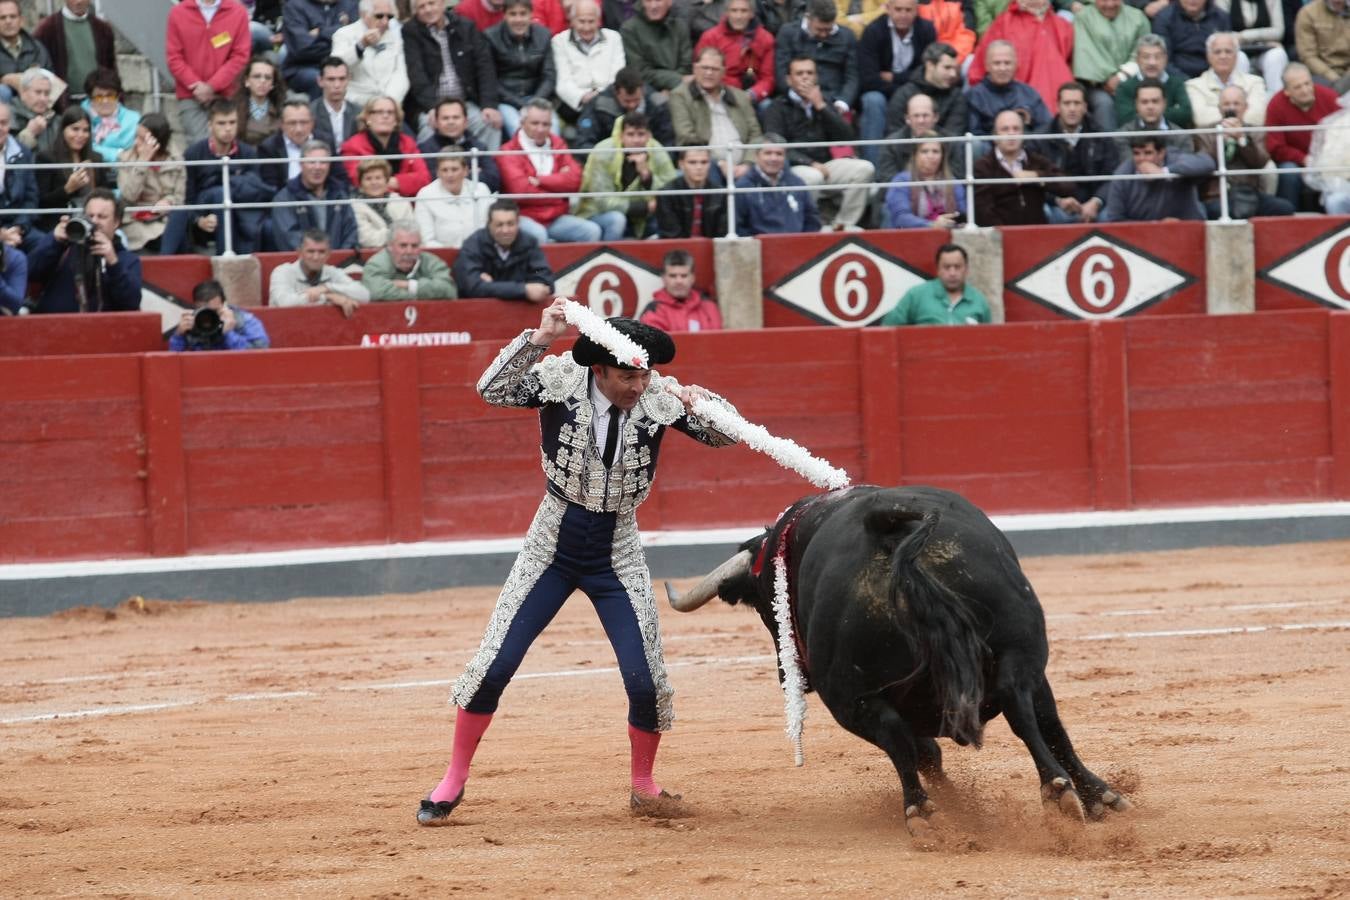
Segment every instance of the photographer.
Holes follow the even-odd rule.
[[[1220,124],[1223,130],[1221,151],[1215,134],[1209,133],[1198,135],[1194,138],[1197,151],[1218,162],[1219,154],[1223,152],[1226,170],[1263,170],[1270,161],[1262,134],[1258,131],[1248,129],[1244,124],[1248,111],[1246,94],[1240,86],[1230,85],[1220,92]],[[1260,175],[1227,175],[1229,217],[1236,219],[1246,219],[1256,216],[1285,216],[1294,214],[1294,206],[1288,200],[1261,192]],[[1199,191],[1208,219],[1215,220],[1221,216],[1221,183],[1217,176],[1206,181]]]
[[[183,313],[173,335],[169,338],[169,349],[175,352],[213,350],[235,350],[266,349],[271,345],[262,322],[257,317],[242,309],[235,308],[227,304],[222,286],[218,281],[208,280],[195,286],[193,293],[194,311]]]
[[[85,199],[83,216],[63,217],[53,232],[53,240],[42,245],[29,256],[30,278],[45,285],[33,312],[40,313],[135,311],[140,307],[142,284],[141,263],[139,257],[123,245],[115,233],[123,214],[122,205],[111,190],[95,187]]]

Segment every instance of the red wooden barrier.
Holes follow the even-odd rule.
[[[429,346],[467,343],[472,340],[503,341],[539,324],[540,308],[532,303],[494,300],[457,300],[453,301],[382,302],[361,305],[351,318],[345,318],[337,307],[319,307],[257,308],[250,310],[262,320],[274,348],[369,346]]]
[[[1350,498],[1350,313],[1308,310],[1226,317],[1140,317],[1118,322],[1028,323],[979,328],[781,329],[682,336],[670,375],[725,393],[746,417],[842,466],[859,481],[936,484],[962,491],[992,513]],[[489,408],[475,395],[474,382],[500,349],[495,341],[456,346],[0,359],[0,455],[0,561],[126,556],[517,535],[525,529],[541,495],[537,418],[532,412]],[[657,487],[639,517],[645,529],[761,525],[811,486],[744,446],[710,451],[672,432],[664,444]]]
[[[1336,309],[1350,309],[1350,233],[1350,218],[1328,216],[1300,216],[1252,220],[1255,264],[1257,271],[1255,301],[1257,310],[1306,309],[1310,306],[1324,306]]]
[[[35,315],[16,317],[0,316],[0,356],[42,356],[151,352],[165,349],[160,318],[157,314],[123,312],[119,313],[88,313],[81,315]]]

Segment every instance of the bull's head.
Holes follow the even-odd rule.
[[[749,602],[757,606],[760,593],[759,580],[751,571],[751,563],[767,536],[765,532],[748,541],[739,548],[737,553],[703,578],[698,584],[682,595],[677,592],[669,581],[665,583],[671,607],[680,612],[691,612],[701,607],[716,596],[731,604]]]

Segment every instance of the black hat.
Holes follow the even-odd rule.
[[[649,366],[662,365],[671,362],[675,355],[675,345],[669,334],[657,328],[627,317],[611,317],[605,321],[647,351]],[[577,341],[572,351],[573,360],[581,366],[604,365],[633,370],[638,367],[617,361],[613,354],[586,335],[582,335]]]

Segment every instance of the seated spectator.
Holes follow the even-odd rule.
[[[1177,127],[1188,129],[1192,127],[1192,114],[1182,73],[1169,67],[1166,45],[1163,39],[1154,33],[1140,37],[1136,45],[1134,62],[1123,67],[1130,76],[1118,83],[1114,97],[1117,124],[1127,122],[1137,117],[1135,106],[1135,94],[1140,83],[1146,79],[1156,80],[1163,88],[1165,103],[1165,118]]]
[[[117,67],[114,33],[110,23],[91,11],[92,0],[64,0],[60,3],[47,4],[49,10],[53,4],[61,8],[39,21],[34,31],[34,38],[45,46],[53,63],[52,71],[69,86],[70,93],[57,107],[61,112],[70,101],[82,101],[84,97],[81,91],[84,80],[91,71],[99,67],[113,69]]]
[[[92,136],[92,150],[100,161],[115,162],[120,154],[131,146],[136,136],[136,127],[141,117],[139,113],[128,108],[122,104],[122,84],[117,72],[113,70],[99,69],[89,75],[85,83],[86,100],[80,105],[91,116]]]
[[[1120,163],[1114,140],[1088,137],[1101,131],[1089,115],[1086,90],[1076,82],[1068,82],[1059,89],[1059,112],[1045,133],[1055,136],[1054,140],[1039,141],[1035,146],[1057,169],[1071,176],[1086,177],[1111,175]],[[1073,183],[1073,193],[1057,197],[1047,209],[1047,219],[1052,224],[1077,222],[1088,223],[1096,221],[1105,205],[1109,181],[1083,180]]]
[[[360,129],[359,121],[362,108],[347,99],[350,80],[348,67],[340,58],[330,57],[321,63],[319,83],[322,96],[309,102],[314,118],[313,137],[335,147],[340,147]]]
[[[181,158],[170,152],[172,133],[167,117],[159,113],[149,113],[140,119],[134,144],[118,157],[123,162],[141,162],[149,165],[125,166],[117,169],[117,185],[122,202],[129,207],[152,207],[138,211],[125,213],[121,228],[127,247],[133,251],[157,252],[172,208],[184,204],[187,174]]]
[[[617,135],[600,142],[588,157],[583,172],[581,189],[584,194],[577,209],[577,215],[601,227],[601,240],[608,242],[652,236],[655,228],[656,197],[654,193],[675,177],[675,168],[668,154],[652,137],[646,116],[639,112],[624,115],[616,127]],[[590,193],[621,191],[632,197],[592,197]]]
[[[359,15],[357,0],[286,0],[283,9],[283,29],[285,48],[282,70],[286,82],[295,89],[307,93],[312,100],[321,96],[318,81],[320,74],[319,66],[327,58],[333,55],[333,37],[339,29],[357,20]]]
[[[258,172],[263,181],[275,192],[280,190],[292,179],[300,175],[300,161],[304,145],[315,139],[313,126],[314,118],[308,101],[296,94],[286,101],[281,110],[281,129],[261,142],[257,147],[259,159],[277,159],[275,164],[258,166]],[[333,175],[341,175],[345,183],[346,169],[337,165]]]
[[[659,236],[666,239],[698,237],[721,237],[727,235],[727,221],[725,183],[711,163],[709,150],[690,147],[680,151],[678,161],[680,174],[666,185],[657,197],[657,224]],[[685,190],[697,191],[691,194],[675,194],[671,192]]]
[[[550,42],[555,71],[555,89],[560,103],[559,114],[567,122],[576,122],[581,110],[613,82],[616,75],[627,63],[622,38],[615,30],[600,27],[600,6],[593,0],[576,0],[572,9],[570,29],[555,35]]]
[[[728,0],[698,0],[698,3],[688,3],[683,13],[687,19],[692,41],[696,46],[704,34],[718,24],[725,15]]]
[[[1283,73],[1283,90],[1272,95],[1267,107],[1266,124],[1272,128],[1315,125],[1340,109],[1339,98],[1331,88],[1315,83],[1307,66],[1301,63],[1291,63]],[[1314,134],[1310,131],[1272,131],[1265,134],[1266,149],[1281,170],[1307,167]],[[1298,209],[1304,183],[1303,176],[1298,172],[1280,172],[1278,195]]]
[[[268,305],[274,307],[329,305],[337,307],[346,318],[351,318],[361,304],[370,301],[370,292],[366,285],[353,279],[341,269],[328,264],[331,251],[327,232],[315,229],[303,234],[296,261],[276,266],[272,271],[269,281]]]
[[[302,234],[316,229],[325,231],[329,235],[331,249],[356,249],[359,245],[356,219],[350,203],[332,203],[349,200],[349,192],[344,184],[331,176],[332,163],[326,158],[333,155],[331,147],[320,141],[312,140],[303,146],[299,175],[289,181],[274,197],[275,208],[271,210],[270,223],[273,248],[283,251],[299,249]]]
[[[23,73],[18,97],[10,101],[9,106],[13,113],[12,134],[31,152],[36,153],[46,148],[54,137],[56,129],[48,129],[56,117],[52,94],[53,74],[45,69],[30,69]]]
[[[1193,78],[1203,73],[1208,66],[1206,41],[1215,32],[1230,32],[1232,27],[1229,15],[1212,0],[1177,0],[1163,9],[1153,20],[1152,30],[1166,41],[1172,65],[1182,72],[1188,78]]]
[[[1117,120],[1115,98],[1120,82],[1127,78],[1122,69],[1134,56],[1139,39],[1151,34],[1150,20],[1142,11],[1119,0],[1094,0],[1093,4],[1078,11],[1073,20],[1074,46],[1072,61],[1073,76],[1086,88],[1092,121],[1100,127],[1109,130],[1114,129]]]
[[[479,32],[486,32],[503,21],[507,6],[502,0],[461,0],[454,8],[455,14],[468,19],[473,22]],[[547,29],[551,36],[561,32],[567,28],[566,16],[562,4],[555,0],[536,0],[532,4],[531,21]]]
[[[496,67],[498,82],[499,111],[503,120],[503,129],[510,135],[519,129],[521,107],[536,97],[552,102],[556,79],[551,46],[552,34],[546,27],[532,21],[532,0],[504,0],[505,15],[502,21],[488,29],[484,35]]]
[[[0,242],[0,315],[18,315],[24,309],[28,284],[28,265],[27,258],[23,252],[8,243]],[[0,18],[5,14],[4,4],[0,2]]]
[[[568,213],[569,205],[567,194],[576,192],[581,186],[582,168],[572,156],[562,138],[550,133],[553,109],[547,101],[533,100],[525,107],[521,130],[504,146],[500,164],[504,193],[531,195],[519,202],[520,228],[541,244],[552,241],[569,242],[593,242],[600,240],[601,230],[595,223]]]
[[[694,49],[695,61],[705,47],[713,47],[721,53],[725,66],[723,81],[726,86],[746,91],[753,102],[757,104],[771,97],[774,91],[775,68],[774,63],[775,37],[755,19],[751,0],[727,0],[725,15],[720,22],[703,32]]]
[[[1284,4],[1278,0],[1215,0],[1221,7],[1229,12],[1232,30],[1237,33],[1239,40],[1239,51],[1247,57],[1252,68],[1261,72],[1263,81],[1269,91],[1273,91],[1290,59],[1284,45],[1286,34]]]
[[[4,177],[0,182],[0,242],[11,247],[18,247],[26,254],[31,254],[40,244],[50,240],[49,236],[37,228],[30,213],[11,213],[7,210],[23,210],[39,208],[39,198],[36,178],[32,169],[16,167],[31,164],[34,160],[29,152],[11,132],[12,110],[6,105],[0,102],[0,157],[4,164]]]
[[[936,31],[931,23],[917,16],[918,0],[885,0],[886,15],[874,19],[862,33],[858,47],[858,63],[860,72],[861,112],[858,122],[859,137],[864,140],[878,140],[885,134],[888,102],[898,89],[923,72],[923,55],[927,47],[937,43]],[[881,148],[878,144],[859,149],[859,155],[873,164],[877,162]]]
[[[1298,12],[1294,23],[1298,60],[1308,67],[1316,83],[1330,87],[1340,96],[1350,91],[1350,29],[1347,22],[1347,0],[1309,0]]]
[[[641,8],[637,15],[625,22],[621,28],[626,64],[637,68],[644,81],[666,96],[675,88],[691,79],[692,46],[688,23],[682,18],[671,14],[672,0],[641,0]]]
[[[976,45],[976,34],[973,28],[973,20],[968,22],[961,0],[921,0],[918,9],[918,15],[932,23],[936,27],[937,41],[954,48],[957,66],[964,64],[966,59],[970,57]]]
[[[765,130],[783,135],[789,143],[815,143],[821,146],[795,147],[788,150],[787,158],[793,173],[807,186],[827,185],[841,190],[815,194],[817,207],[838,210],[825,230],[859,230],[858,224],[866,209],[875,167],[864,159],[834,155],[829,144],[846,144],[854,139],[854,132],[835,108],[827,102],[817,81],[815,62],[807,56],[790,60],[788,71],[790,88],[787,95],[774,98],[764,117]]]
[[[469,131],[477,141],[494,152],[501,144],[503,121],[498,109],[498,90],[497,77],[488,45],[469,19],[445,12],[445,0],[418,0],[414,17],[403,25],[403,38],[407,55],[407,66],[411,87],[406,101],[410,123],[421,128],[438,101],[452,97],[464,100],[469,118]]]
[[[257,158],[256,149],[237,140],[238,115],[234,102],[218,98],[209,109],[209,137],[191,144],[184,153],[184,162],[214,159],[248,160]],[[224,253],[225,217],[223,213],[179,210],[171,212],[161,243],[161,253],[170,255],[189,251],[193,243],[192,228],[214,238],[217,252]],[[188,166],[185,199],[187,205],[217,204],[223,201],[223,165],[217,166]],[[269,202],[274,194],[262,179],[256,166],[235,162],[230,169],[232,201],[247,203]],[[228,217],[234,252],[251,253],[258,248],[263,215],[260,209],[234,210]]]
[[[802,0],[755,0],[755,15],[762,25],[772,34],[777,35],[782,29],[784,25],[790,22],[795,25],[801,22],[805,4]]]
[[[256,148],[264,140],[279,131],[281,124],[281,111],[287,97],[287,88],[276,65],[265,57],[251,59],[243,72],[240,88],[234,95],[240,124],[239,140]]]
[[[23,27],[23,17],[19,0],[0,0],[0,51],[0,84],[0,103],[8,103],[18,94],[22,73],[31,68],[51,69],[50,52]]]
[[[467,160],[461,154],[447,153],[437,160],[437,178],[418,193],[415,215],[426,246],[430,248],[459,248],[468,235],[486,224],[488,210],[492,202],[492,194],[482,182],[468,180]]]
[[[959,184],[928,185],[924,182],[949,181],[954,177],[947,162],[946,145],[935,140],[918,143],[908,161],[906,168],[895,175],[885,195],[886,218],[882,227],[902,229],[909,228],[932,228],[949,230],[964,222],[966,211],[965,187]],[[915,137],[936,137],[935,132],[922,132]]]
[[[493,155],[467,133],[468,123],[467,107],[462,99],[448,99],[438,102],[430,118],[435,130],[427,139],[419,143],[419,148],[431,158],[425,162],[429,171],[438,158],[448,153],[463,153],[471,176],[476,171],[478,181],[485,185],[490,192],[495,193],[501,190],[501,177],[498,165]]]
[[[386,247],[367,261],[363,270],[363,281],[374,301],[397,300],[455,299],[458,294],[448,265],[437,256],[422,250],[422,238],[416,220],[395,220],[390,227],[390,238]]]
[[[184,0],[169,9],[165,49],[167,66],[174,80],[180,126],[187,141],[191,144],[208,136],[209,106],[217,99],[232,99],[237,91],[240,77],[251,56],[250,22],[248,12],[234,0],[222,0],[217,4],[204,4],[199,0]],[[107,67],[115,68],[115,61]]]
[[[360,180],[354,199],[353,209],[358,228],[358,243],[361,248],[376,248],[385,246],[389,239],[389,228],[393,221],[414,217],[413,203],[391,194],[388,187],[391,171],[388,161],[379,156],[361,160],[358,164],[358,176]]]
[[[958,245],[949,243],[940,246],[935,257],[938,277],[910,288],[880,323],[885,326],[918,325],[960,325],[987,324],[993,321],[987,301],[977,289],[967,283],[968,257],[965,249]]]
[[[279,58],[278,53],[283,51],[284,36],[281,31],[282,23],[282,0],[239,0],[250,15],[250,31],[253,55],[270,55],[274,58]]]
[[[1029,120],[1033,131],[1047,127],[1053,116],[1038,92],[1029,85],[1014,78],[1017,67],[1017,53],[1010,41],[999,40],[988,43],[983,52],[986,74],[977,83],[974,79],[966,95],[970,133],[981,135],[992,133],[996,116],[1004,110],[1021,111]]]
[[[1163,83],[1153,79],[1144,79],[1135,89],[1135,116],[1117,126],[1119,131],[1181,131],[1181,126],[1163,117],[1166,104]],[[1163,141],[1167,148],[1175,153],[1189,153],[1194,145],[1189,134],[1179,134],[1164,136]],[[1114,138],[1117,155],[1123,160],[1130,152],[1130,138]]]
[[[896,175],[908,168],[915,146],[913,139],[918,136],[936,133],[936,117],[932,98],[925,93],[916,93],[909,96],[908,111],[903,126],[887,135],[887,144],[883,146],[877,169],[877,180],[888,184],[895,179]],[[964,142],[940,142],[943,149],[945,162],[954,177],[963,178],[966,174],[965,151]]]
[[[680,144],[710,145],[718,147],[737,142],[747,147],[732,163],[734,173],[727,174],[727,161],[720,151],[714,150],[713,157],[728,178],[739,178],[749,170],[753,159],[753,144],[760,142],[762,131],[753,102],[747,92],[723,84],[724,61],[716,48],[704,47],[696,61],[693,81],[678,88],[670,94],[670,107],[676,141]]]
[[[841,115],[848,115],[859,96],[860,78],[858,63],[858,41],[850,30],[837,24],[838,10],[834,0],[808,0],[805,17],[778,32],[775,49],[775,78],[778,94],[785,94],[791,87],[788,78],[788,64],[793,58],[806,57],[815,61],[818,83],[827,102],[833,105]]]
[[[1217,162],[1219,152],[1224,153],[1226,170],[1262,170],[1271,162],[1260,133],[1249,131],[1244,125],[1246,99],[1240,87],[1231,84],[1220,93],[1221,124],[1224,130],[1222,151],[1217,148],[1215,134],[1206,133],[1195,136],[1196,152],[1207,155]],[[1293,215],[1295,204],[1262,192],[1260,174],[1228,175],[1228,217],[1236,219],[1246,219],[1255,216],[1276,216]],[[1201,197],[1208,219],[1215,220],[1221,217],[1220,179],[1214,176],[1201,187]]]
[[[1215,170],[1215,160],[1207,154],[1176,152],[1155,136],[1141,135],[1130,139],[1131,157],[1122,161],[1114,174],[1121,175],[1144,174],[1152,175],[1165,174],[1167,179],[1129,180],[1113,181],[1108,191],[1106,208],[1102,217],[1104,221],[1152,221],[1183,220],[1202,221],[1206,217],[1197,192],[1197,186]]]
[[[490,206],[486,227],[476,231],[465,240],[455,261],[453,271],[460,296],[528,301],[534,303],[548,303],[553,291],[554,278],[538,242],[519,225],[523,220],[516,204],[509,200],[498,200]]]
[[[1207,38],[1206,45],[1210,67],[1200,75],[1187,81],[1186,88],[1192,111],[1194,128],[1206,128],[1214,126],[1221,120],[1220,96],[1224,87],[1233,86],[1241,87],[1247,98],[1246,124],[1256,126],[1264,123],[1266,102],[1266,87],[1260,76],[1237,71],[1238,53],[1238,38],[1233,32],[1215,32]]]
[[[640,321],[667,332],[693,332],[723,329],[722,317],[715,302],[703,296],[694,286],[694,260],[688,251],[676,249],[665,253],[662,264],[662,287],[654,293],[651,303],[644,308],[638,317]]]
[[[121,204],[112,191],[100,187],[90,191],[84,199],[83,214],[93,227],[85,243],[71,243],[67,235],[68,217],[62,217],[52,233],[53,240],[44,243],[28,259],[30,277],[44,286],[33,311],[38,314],[87,312],[135,311],[140,307],[142,288],[141,261],[135,253],[124,246],[116,231],[123,215]],[[73,105],[67,112],[83,112]]]
[[[820,219],[812,196],[801,179],[786,167],[785,137],[769,131],[756,149],[754,165],[735,182],[737,188],[746,189],[786,186],[799,186],[801,190],[736,194],[737,234],[746,235],[817,232],[821,230]]]
[[[600,92],[581,112],[576,121],[575,149],[587,149],[612,136],[617,118],[640,111],[646,116],[655,139],[664,146],[674,144],[675,137],[670,103],[658,103],[658,92],[643,83],[641,75],[636,68],[624,66],[616,75],[612,84]]]
[[[390,192],[411,199],[432,180],[424,161],[419,154],[420,150],[414,138],[399,127],[403,111],[391,97],[378,97],[367,102],[360,117],[360,130],[343,144],[339,156],[383,156],[389,162],[392,174],[389,185]],[[356,180],[358,159],[345,161],[348,177],[353,184]]]
[[[1045,181],[1041,179],[1063,175],[1046,156],[1034,150],[1028,151],[1024,146],[1025,122],[1017,110],[1005,110],[996,116],[994,147],[989,153],[975,161],[973,174],[976,180],[1013,178],[1015,183],[977,184],[975,190],[976,223],[982,227],[1036,224],[1046,224],[1045,206],[1049,195],[1066,196],[1073,194],[1075,185],[1066,181]]]
[[[265,349],[270,346],[270,341],[262,322],[249,311],[229,305],[226,301],[223,287],[218,281],[209,280],[197,284],[193,291],[193,311],[183,313],[168,343],[169,350],[174,352],[195,351]],[[209,310],[215,315],[199,316],[203,310]]]
[[[78,106],[70,106],[62,114],[54,132],[52,143],[37,155],[36,161],[40,164],[62,164],[62,169],[37,169],[37,181],[40,205],[45,208],[60,207],[79,207],[95,188],[112,187],[114,174],[111,169],[90,167],[87,163],[95,161],[91,145],[91,122],[88,113]],[[43,230],[51,230],[57,223],[60,214],[41,215],[35,224]]]
[[[933,100],[934,120],[929,127],[945,135],[963,134],[968,128],[967,106],[954,49],[945,43],[938,42],[927,45],[922,55],[922,72],[916,74],[906,83],[898,87],[887,104],[886,132],[893,132],[903,127],[909,114],[910,99],[919,94],[924,94]]]
[[[981,46],[988,46],[997,41],[1007,40],[1015,49],[1017,64],[1015,78],[1035,89],[1051,113],[1055,112],[1057,87],[1073,77],[1071,63],[1074,47],[1074,27],[1051,10],[1049,0],[1013,0],[1006,10],[999,15],[983,35]],[[978,52],[968,72],[968,80],[974,84],[984,77],[987,65]]]
[[[333,34],[331,55],[342,60],[347,66],[350,81],[346,98],[359,107],[378,96],[388,96],[402,105],[410,88],[401,28],[391,26],[396,20],[395,0],[362,0],[359,8],[360,18],[340,28]]]

